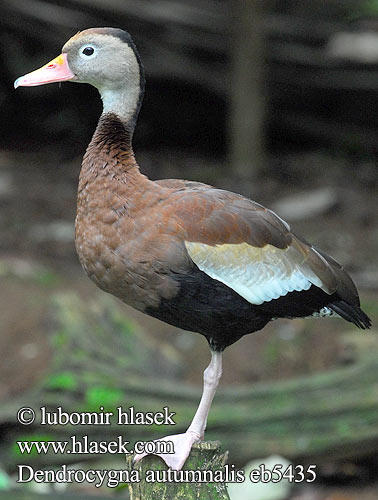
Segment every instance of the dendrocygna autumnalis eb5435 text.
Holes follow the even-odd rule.
[[[173,442],[176,453],[160,455],[171,468],[181,469],[194,443],[203,439],[209,410],[221,375],[222,351],[246,334],[261,330],[271,319],[316,316],[339,316],[361,328],[369,328],[370,320],[361,309],[357,291],[350,277],[336,261],[292,232],[288,224],[270,210],[240,195],[196,182],[180,180],[151,181],[140,172],[132,148],[132,137],[144,90],[143,67],[133,41],[127,32],[113,28],[93,28],[77,33],[63,47],[62,54],[41,68],[17,79],[14,86],[31,86],[64,81],[88,83],[98,88],[103,102],[103,112],[83,159],[78,188],[76,227],[76,246],[80,261],[87,274],[100,288],[145,313],[183,329],[201,333],[208,341],[211,351],[211,361],[204,373],[203,394],[194,418],[185,433],[161,438]]]

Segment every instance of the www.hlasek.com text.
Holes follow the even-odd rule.
[[[104,441],[91,440],[88,435],[80,437],[73,435],[66,441],[17,441],[17,445],[21,455],[40,454],[46,454],[50,453],[57,454],[76,454],[80,455],[97,454],[130,454],[134,453],[141,454],[145,453],[150,454],[174,454],[174,445],[172,441],[166,440],[146,441],[148,442],[137,441],[132,448],[129,441],[125,441],[122,436],[118,436],[114,440]]]

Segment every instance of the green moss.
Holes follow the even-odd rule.
[[[97,409],[102,405],[104,409],[116,407],[121,404],[124,398],[124,395],[122,390],[115,388],[97,386],[88,389],[85,394],[85,401],[89,408]]]
[[[78,386],[78,381],[76,377],[73,373],[69,372],[61,372],[63,373],[54,374],[49,376],[46,382],[46,387],[50,389],[56,389],[72,391],[76,390]]]

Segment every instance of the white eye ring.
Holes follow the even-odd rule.
[[[80,56],[84,59],[88,59],[96,57],[97,53],[97,51],[95,47],[91,45],[85,45],[81,47],[80,52]]]

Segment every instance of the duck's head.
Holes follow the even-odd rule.
[[[104,113],[115,113],[125,122],[133,127],[141,104],[144,88],[144,72],[138,53],[129,33],[118,28],[91,28],[78,33],[66,42],[60,55],[39,69],[18,78],[15,82],[15,88],[22,86],[33,86],[56,82],[68,81],[91,84],[99,90],[103,101]]]

